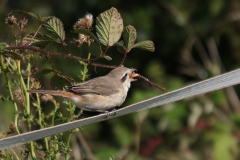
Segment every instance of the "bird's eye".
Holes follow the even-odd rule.
[[[128,74],[126,73],[121,79],[122,83],[124,83],[126,81]]]

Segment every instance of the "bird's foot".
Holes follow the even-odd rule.
[[[105,115],[104,119],[108,118],[110,116],[115,116],[117,113],[115,108],[111,109],[111,111],[103,110],[95,110],[98,112],[102,112],[104,115],[105,113]]]

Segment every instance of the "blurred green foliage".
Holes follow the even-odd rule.
[[[88,12],[95,17],[109,8],[114,7],[121,13],[124,25],[133,25],[137,31],[137,42],[149,39],[154,42],[156,49],[154,53],[134,49],[128,54],[124,66],[136,68],[137,72],[145,76],[155,83],[165,87],[168,92],[216,75],[239,68],[240,64],[240,38],[239,34],[240,28],[240,1],[236,0],[225,1],[221,0],[193,0],[181,1],[177,0],[123,1],[118,0],[110,1],[66,1],[62,0],[40,1],[33,1],[1,0],[0,5],[0,15],[1,23],[0,40],[6,42],[14,40],[13,34],[19,35],[20,31],[16,28],[10,28],[4,23],[5,15],[12,10],[19,9],[31,12],[38,13],[43,16],[55,15],[63,22],[66,33],[66,41],[70,41],[77,36],[71,32],[74,23]],[[81,132],[93,155],[99,159],[110,159],[110,157],[125,159],[135,159],[183,160],[234,160],[239,159],[240,129],[239,104],[240,86],[226,89],[190,98],[137,113],[117,118],[104,122],[83,127]],[[133,83],[124,106],[161,94],[163,92],[155,88],[150,88],[148,83],[140,80]],[[82,81],[78,76],[84,68],[76,61],[55,57],[52,61],[57,70],[69,77],[73,78],[77,81]],[[0,132],[8,131],[10,122],[14,121],[14,108],[10,102],[0,101]],[[73,149],[71,156],[76,159],[80,157],[86,157],[88,153],[76,133],[71,144],[77,143],[77,148]],[[102,59],[97,62],[115,65],[120,63],[123,56],[113,47],[108,53],[114,59],[110,61]],[[97,74],[90,65],[89,70],[89,79],[109,73],[109,69],[97,67]],[[48,74],[39,80],[45,89],[51,89],[50,79],[54,74]],[[43,57],[34,64],[40,69],[51,68],[46,58]],[[26,17],[29,21],[27,32],[36,32],[38,25],[32,18]],[[0,73],[0,94],[7,96],[4,76]],[[71,43],[67,48],[69,52],[87,58],[85,54],[79,55],[78,49]],[[54,45],[49,45],[48,49],[53,52],[65,52]],[[53,105],[46,102],[43,112],[51,112]],[[84,118],[94,114],[84,112]],[[66,112],[63,103],[60,112]],[[62,99],[57,100],[61,103]]]

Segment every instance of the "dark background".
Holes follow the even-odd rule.
[[[116,0],[96,1],[98,0],[84,1],[48,0],[36,1],[0,0],[0,41],[12,44],[14,35],[21,35],[17,27],[11,28],[5,23],[5,16],[12,10],[22,10],[37,13],[43,16],[56,16],[63,22],[66,34],[67,50],[73,54],[86,58],[86,55],[82,55],[77,47],[68,43],[78,36],[71,32],[76,21],[87,13],[93,14],[94,18],[114,6],[121,15],[125,26],[132,25],[137,29],[137,42],[145,40],[153,40],[156,49],[154,53],[133,49],[127,56],[124,66],[136,68],[138,73],[143,75],[155,83],[165,87],[168,92],[205,79],[239,68],[240,50],[240,1],[236,0],[187,0],[183,1],[175,0],[124,1]],[[83,127],[82,133],[96,158],[107,159],[112,153],[116,158],[133,159],[137,154],[139,159],[161,159],[176,160],[180,159],[199,160],[203,159],[210,160],[214,159],[221,160],[239,159],[240,120],[239,115],[240,108],[238,96],[240,91],[239,85],[231,88],[193,97],[173,103],[96,124]],[[129,105],[163,93],[159,90],[150,86],[145,82],[140,80],[133,83],[126,101],[123,106]],[[77,61],[54,57],[52,61],[54,66],[65,75],[75,79],[80,82],[80,72],[83,68]],[[5,132],[8,128],[10,122],[14,121],[14,109],[11,102],[0,102],[0,132]],[[112,61],[100,60],[96,62],[107,64],[119,65],[123,56],[113,47],[106,53],[114,59]],[[97,67],[97,74],[91,65],[88,73],[90,78],[105,75],[111,69]],[[35,32],[40,24],[31,17],[26,17],[29,21],[26,33]],[[40,60],[37,56],[35,64],[39,69],[51,67],[44,56]],[[46,89],[51,89],[50,79],[54,74],[49,74],[40,79],[42,86]],[[7,95],[4,76],[0,73],[0,94]],[[47,47],[48,51],[64,53],[63,49],[53,44]],[[43,103],[42,107],[47,112],[52,109],[51,103]],[[83,156],[85,152],[78,140],[76,141]],[[136,143],[136,137],[140,134],[140,144]],[[60,112],[66,112],[62,103]],[[79,149],[74,148],[73,153],[77,154]],[[84,113],[85,118],[92,113]],[[92,31],[95,33],[95,26]],[[142,119],[140,124],[138,119]]]

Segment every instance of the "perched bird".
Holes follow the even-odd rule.
[[[138,76],[138,74],[134,73],[135,69],[131,69],[124,67],[118,67],[109,72],[106,76],[99,77],[89,80],[85,82],[76,84],[72,86],[68,86],[66,91],[50,90],[29,90],[26,92],[33,93],[39,93],[48,94],[61,97],[73,103],[78,107],[84,110],[89,111],[103,112],[110,113],[106,111],[115,107],[121,106],[125,100],[132,81],[136,81],[133,78]]]

